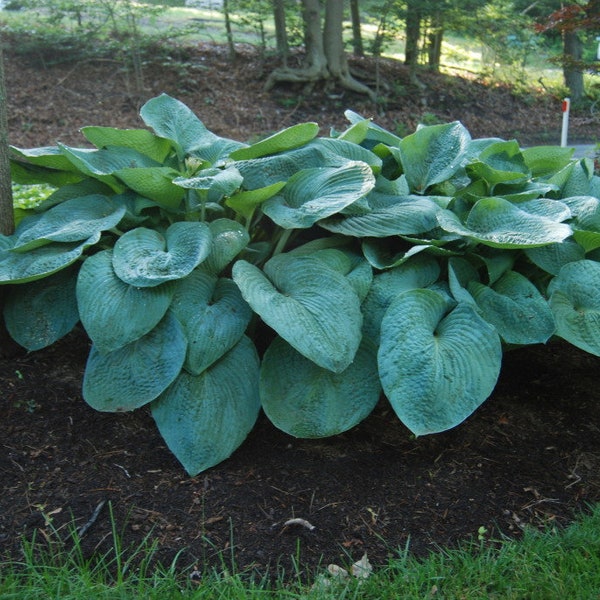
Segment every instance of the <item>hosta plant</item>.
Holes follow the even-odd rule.
[[[498,377],[505,348],[543,343],[556,336],[600,356],[600,183],[590,160],[573,160],[569,149],[554,147],[521,148],[516,141],[473,139],[459,122],[423,127],[402,139],[348,110],[349,128],[320,137],[317,123],[301,123],[251,145],[213,135],[184,104],[164,94],[147,102],[140,111],[145,128],[124,130],[98,126],[82,128],[89,147],[59,146],[11,150],[14,182],[51,184],[56,190],[35,209],[19,212],[15,234],[0,238],[0,282],[8,287],[4,309],[6,328],[18,343],[32,351],[53,343],[80,322],[92,342],[83,381],[84,401],[100,411],[129,411],[147,404],[166,443],[192,476],[224,460],[244,441],[262,409],[275,426],[294,436],[311,438],[334,435],[355,426],[373,410],[383,393],[402,422],[416,435],[439,432],[460,424],[491,394]]]

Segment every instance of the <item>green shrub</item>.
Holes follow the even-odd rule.
[[[402,139],[348,110],[349,128],[334,137],[318,137],[318,124],[303,122],[250,145],[216,136],[182,103],[164,94],[145,103],[140,115],[150,130],[86,127],[81,131],[97,150],[59,146],[27,150],[12,148],[13,175],[17,183],[45,181],[58,189],[24,218],[11,237],[0,237],[0,282],[9,286],[4,313],[7,328],[16,341],[31,351],[51,344],[81,322],[93,343],[84,375],[83,396],[90,405],[101,411],[129,411],[148,403],[162,436],[189,473],[195,474],[227,458],[251,431],[261,407],[276,426],[294,436],[322,438],[352,428],[372,411],[383,391],[400,419],[417,436],[456,427],[490,395],[499,375],[504,348],[546,342],[555,335],[600,356],[600,182],[589,159],[572,160],[572,150],[555,147],[520,148],[516,141],[471,138],[460,122],[423,126]]]

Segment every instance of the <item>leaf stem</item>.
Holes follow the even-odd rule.
[[[274,256],[282,252],[285,246],[294,230],[292,228],[283,230],[275,248],[272,255]]]

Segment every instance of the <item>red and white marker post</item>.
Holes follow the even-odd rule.
[[[567,147],[568,128],[569,120],[570,102],[570,98],[565,98],[562,103],[562,120],[561,143],[561,147]]]

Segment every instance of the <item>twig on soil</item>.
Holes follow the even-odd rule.
[[[89,520],[81,527],[77,531],[78,537],[82,538],[96,521],[102,509],[106,503],[106,500],[102,500],[96,507],[91,516]]]

